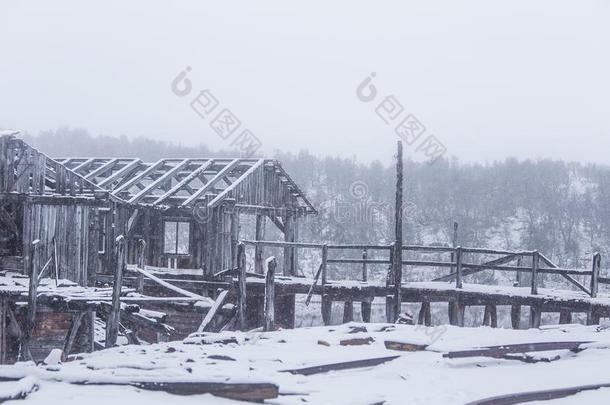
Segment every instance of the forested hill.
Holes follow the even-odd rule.
[[[459,222],[459,243],[464,246],[483,246],[513,249],[537,249],[552,257],[558,265],[573,267],[588,266],[591,252],[597,250],[606,255],[610,250],[610,170],[607,166],[577,164],[551,160],[523,161],[509,159],[491,164],[462,164],[454,160],[441,160],[432,165],[407,161],[405,165],[405,236],[410,243],[449,243],[454,221]],[[350,159],[314,156],[305,151],[295,154],[277,152],[276,156],[320,211],[320,215],[304,221],[298,238],[308,241],[359,242],[389,242],[392,238],[394,167],[379,163],[363,164]],[[25,136],[26,140],[51,156],[132,156],[151,161],[163,157],[210,157],[233,156],[232,151],[216,152],[204,146],[188,147],[141,138],[131,140],[125,137],[93,137],[86,130],[60,129],[41,133],[37,136]]]

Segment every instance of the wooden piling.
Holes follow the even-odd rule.
[[[344,304],[343,319],[343,323],[347,323],[353,321],[354,317],[353,312],[353,302],[351,301],[345,301]]]
[[[485,309],[483,321],[483,325],[487,326],[491,326],[493,328],[497,328],[497,309],[496,305],[491,304],[485,306]]]
[[[363,322],[370,322],[371,318],[371,309],[372,299],[368,300],[363,300],[361,303],[361,314]],[[362,266],[362,281],[367,283],[368,279],[368,274],[367,263],[365,262],[368,258],[367,248],[362,251],[362,257],[363,261]]]
[[[520,328],[521,318],[521,305],[512,305],[511,308],[511,324],[513,329],[517,330]]]
[[[264,331],[270,331],[274,330],[275,324],[275,283],[274,285],[275,270],[277,266],[277,261],[275,257],[270,257],[267,261],[267,271],[265,281],[264,315]]]
[[[567,310],[562,310],[564,311],[560,311],[559,322],[559,324],[571,324],[572,322],[572,315],[571,311]]]
[[[451,325],[463,327],[464,323],[465,305],[460,302],[459,299],[449,301],[448,306],[449,321]]]
[[[533,306],[530,306],[530,314],[529,327],[532,328],[539,328],[541,324],[541,318],[542,312],[540,307],[535,305],[531,305]]]
[[[420,325],[431,326],[431,309],[430,302],[426,301],[423,301],[421,305],[420,311],[418,317],[418,324]]]

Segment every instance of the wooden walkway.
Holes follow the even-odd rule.
[[[570,323],[573,313],[586,313],[588,324],[597,324],[602,317],[610,317],[610,295],[598,295],[599,284],[610,284],[610,278],[600,276],[601,256],[597,253],[591,256],[591,269],[562,269],[538,251],[512,251],[489,249],[435,246],[402,246],[400,265],[395,263],[395,245],[334,245],[292,242],[242,241],[232,283],[237,291],[238,310],[244,313],[243,318],[270,319],[276,316],[286,319],[294,316],[294,295],[305,294],[307,305],[314,294],[320,296],[322,301],[322,317],[325,324],[330,324],[330,314],[333,301],[344,302],[344,322],[353,320],[353,303],[361,302],[363,321],[370,322],[371,302],[376,297],[385,298],[387,322],[394,322],[399,317],[397,301],[401,303],[422,303],[417,323],[431,325],[430,303],[447,303],[450,324],[463,326],[465,308],[471,306],[485,306],[484,325],[497,326],[497,306],[511,306],[511,324],[517,329],[521,323],[521,306],[529,308],[529,327],[540,327],[542,312],[558,313],[560,323]],[[284,276],[260,272],[266,267],[262,262],[265,248],[283,249],[285,256],[296,257],[298,249],[320,249],[321,264],[313,279],[287,274],[289,269],[284,267]],[[483,271],[511,272],[516,275],[516,287],[465,283],[463,278]],[[398,267],[402,277],[402,268],[415,269],[420,276],[428,269],[447,269],[447,275],[420,282],[406,282],[403,276],[399,285],[395,282],[394,271]],[[328,268],[332,266],[347,265],[358,268],[357,280],[330,280]],[[565,280],[573,289],[549,289],[541,287],[543,273],[550,279]],[[388,268],[385,282],[369,281],[369,266],[381,266]],[[246,271],[245,246],[254,246],[254,264],[249,267],[258,270],[254,274]],[[273,303],[274,313],[270,313],[259,303],[279,300],[282,296],[282,303]],[[247,300],[248,295],[261,298]],[[257,308],[245,309],[248,304]],[[267,264],[276,261],[268,258]],[[258,310],[267,312],[257,315]]]

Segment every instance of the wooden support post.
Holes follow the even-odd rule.
[[[256,218],[255,241],[264,240],[265,236],[265,230],[266,216],[257,213]],[[255,247],[255,273],[259,274],[263,274],[265,270],[263,268],[263,246],[257,244]]]
[[[395,245],[394,254],[395,258],[393,262],[394,267],[393,272],[394,279],[393,304],[394,306],[393,313],[394,320],[395,322],[401,313],[401,307],[402,301],[401,296],[402,274],[402,253],[403,237],[402,233],[403,219],[403,148],[402,141],[397,141],[397,148],[396,175],[395,218]]]
[[[361,314],[363,322],[370,322],[371,318],[371,311],[372,299],[368,300],[363,300],[361,303]],[[368,274],[367,263],[363,261],[362,266],[362,281],[367,283],[368,279]],[[362,252],[362,259],[367,261],[368,255],[367,251],[365,248]]]
[[[464,326],[464,322],[465,306],[457,299],[455,300],[449,301],[448,310],[449,308],[449,321],[451,325],[463,327]]]
[[[490,304],[489,304],[485,306],[485,310],[484,314],[483,323],[484,326],[490,326],[493,328],[497,328],[497,309],[496,305]]]
[[[418,318],[418,324],[420,325],[431,326],[431,309],[430,302],[426,301],[422,301],[421,307]]]
[[[458,235],[458,222],[454,222],[453,226],[452,247],[455,248],[457,247]],[[450,255],[450,261],[451,263],[455,263],[455,251],[452,251]],[[455,270],[454,266],[449,267],[450,273],[448,274],[452,274]]]
[[[588,325],[595,325],[599,324],[600,320],[600,316],[598,312],[593,308],[591,310],[587,312],[587,316],[586,323]]]
[[[6,357],[8,348],[7,345],[7,324],[6,320],[8,313],[8,298],[4,297],[0,299],[0,364],[6,364]]]
[[[393,274],[394,267],[393,262],[395,259],[394,250],[396,246],[392,245],[389,252],[390,256],[390,263],[386,277],[386,321],[389,323],[393,323],[397,320],[393,313],[394,311],[393,299],[392,290],[392,284],[394,279]]]
[[[38,269],[37,262],[39,240],[34,240],[31,245],[31,251],[32,253],[29,262],[29,281],[28,304],[25,329],[23,333],[21,344],[20,358],[22,359],[26,358],[32,361],[32,356],[30,350],[30,342],[35,326],[35,322],[37,307]]]
[[[535,305],[531,305],[533,306],[530,306],[530,318],[529,327],[532,328],[539,328],[541,323],[541,315],[542,313],[541,308]]]
[[[520,328],[521,318],[521,305],[512,305],[511,308],[511,322],[512,328],[516,330]]]
[[[513,286],[517,287],[521,287],[523,282],[523,274],[521,271],[517,271],[516,274],[516,280]],[[517,259],[517,267],[521,267],[521,264],[522,258],[520,255]]]
[[[146,243],[144,239],[139,239],[137,243],[137,267],[143,270],[145,270],[146,247]],[[144,290],[144,276],[142,272],[138,272],[137,279],[137,284],[136,288],[138,293],[143,294]]]
[[[571,311],[567,310],[562,310],[561,312],[560,310],[559,320],[559,324],[571,324],[572,322],[572,315]]]
[[[91,352],[95,351],[95,329],[96,311],[88,311],[87,318],[87,346],[86,351],[91,353]]]
[[[120,314],[120,305],[121,307],[120,297],[122,286],[123,273],[126,261],[125,252],[125,246],[126,242],[123,235],[119,235],[116,240],[115,268],[113,289],[112,302],[112,307],[107,319],[106,325],[105,346],[106,348],[115,347],[118,335],[118,329]]]
[[[353,302],[351,301],[345,301],[344,304],[343,319],[343,323],[345,323],[352,322],[354,317],[353,314]]]
[[[297,275],[296,261],[296,257],[295,247],[291,246],[286,246],[288,247],[284,247],[284,276],[293,276]],[[284,238],[285,242],[295,242],[296,228],[295,230],[296,224],[295,216],[291,213],[287,213],[284,217]]]
[[[537,275],[539,267],[539,253],[538,251],[534,251],[532,255],[532,264],[531,285],[531,294],[536,296],[538,292],[537,287]],[[531,321],[530,324],[531,326]]]
[[[237,292],[237,317],[236,330],[246,330],[246,267],[245,246],[243,242],[239,242],[237,246],[237,261],[238,269]]]
[[[462,276],[462,265],[463,255],[462,248],[458,246],[455,250],[456,275],[456,288],[460,289],[463,287]]]
[[[230,221],[230,226],[229,230],[230,234],[230,249],[232,257],[230,268],[236,268],[236,260],[238,260],[237,247],[239,240],[240,222],[240,218],[239,211],[235,209],[233,205],[229,205],[228,208],[230,211],[229,217]]]
[[[274,284],[275,270],[277,265],[277,261],[275,257],[270,257],[267,261],[267,269],[265,287],[264,312],[264,331],[273,331],[275,327],[275,288]]]
[[[70,354],[75,340],[77,336],[77,333],[81,325],[85,312],[79,311],[74,315],[70,326],[64,343],[63,352],[66,357]]]
[[[592,273],[590,285],[591,298],[596,298],[598,291],[598,278],[600,273],[601,265],[601,254],[597,252],[593,255],[592,262]]]
[[[331,321],[332,301],[330,297],[326,291],[327,275],[327,271],[328,249],[327,245],[322,246],[322,260],[321,267],[322,265],[321,282],[321,309],[323,321],[325,325],[329,325]]]

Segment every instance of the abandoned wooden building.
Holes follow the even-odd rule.
[[[21,359],[43,360],[51,349],[62,348],[64,355],[127,343],[136,344],[174,339],[207,340],[207,333],[228,329],[247,330],[262,327],[264,331],[295,326],[296,296],[300,294],[306,307],[314,295],[319,297],[322,323],[331,324],[333,301],[343,303],[343,323],[354,319],[354,306],[359,302],[362,321],[370,322],[372,301],[384,302],[386,321],[393,323],[401,319],[404,303],[420,304],[418,324],[432,325],[432,306],[445,305],[450,324],[464,327],[465,309],[483,310],[482,324],[498,327],[498,306],[510,306],[510,325],[514,328],[541,326],[544,313],[556,314],[560,323],[571,323],[573,314],[586,317],[586,323],[595,324],[610,316],[610,296],[599,287],[610,284],[610,278],[602,273],[600,253],[592,253],[590,269],[561,268],[538,250],[520,251],[457,246],[457,223],[452,244],[404,245],[402,238],[402,209],[395,209],[395,240],[385,244],[342,244],[297,241],[299,220],[317,211],[276,159],[163,159],[153,163],[124,158],[50,158],[14,136],[0,137],[0,364]],[[464,278],[486,271],[514,274],[517,282],[505,285],[466,283]],[[313,277],[305,277],[297,261],[300,248],[319,253],[319,266]],[[402,207],[402,145],[399,141],[397,159],[396,207]],[[330,280],[329,267],[345,266],[337,280]],[[560,288],[543,288],[552,276],[562,283]],[[417,278],[403,268],[422,270]],[[527,322],[522,322],[522,307],[528,309]],[[277,227],[274,240],[264,233]],[[239,222],[245,216],[252,216],[254,220]]]
[[[240,216],[247,215],[255,216],[255,232],[258,238],[263,238],[266,226],[277,226],[286,241],[296,241],[299,219],[317,211],[276,159],[220,158],[162,159],[150,164],[136,158],[51,158],[14,136],[2,136],[0,142],[0,270],[29,276],[32,272],[57,279],[69,280],[82,287],[95,288],[107,283],[112,284],[117,268],[117,243],[124,244],[124,254],[127,264],[173,269],[177,278],[183,273],[195,279],[210,279],[235,267],[237,242],[239,238]],[[289,248],[285,258],[285,271],[289,274],[294,271],[296,258]],[[193,282],[185,289],[201,296],[208,296],[208,290]],[[201,320],[200,312],[192,330],[188,324],[178,335],[194,332]],[[6,306],[10,305],[6,299],[1,313],[2,325],[6,325]],[[156,296],[169,295],[160,288],[146,292]],[[59,322],[47,327],[58,328]],[[165,304],[153,307],[163,310]]]

